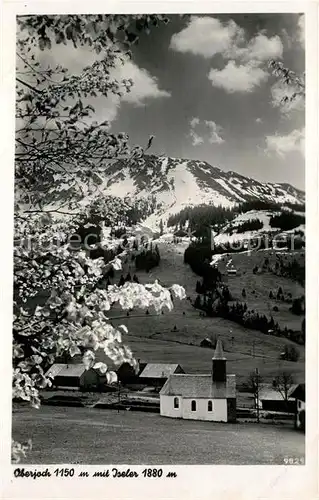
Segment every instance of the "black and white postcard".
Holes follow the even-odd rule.
[[[4,223],[3,285],[1,304],[5,342],[2,379],[9,389],[4,396],[3,498],[103,497],[108,498],[316,498],[317,420],[317,212],[317,12],[315,4],[243,3],[118,2],[70,4],[63,2],[11,2],[4,7],[3,40],[5,108],[2,212]]]

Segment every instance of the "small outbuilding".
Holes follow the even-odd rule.
[[[213,349],[213,344],[212,340],[207,337],[203,339],[200,343],[200,347]]]
[[[147,363],[143,370],[140,373],[138,378],[140,384],[143,384],[156,387],[162,387],[165,383],[170,375],[175,374],[183,374],[185,373],[183,369],[179,364],[159,363]]]

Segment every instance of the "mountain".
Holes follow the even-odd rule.
[[[305,193],[286,183],[282,184],[263,183],[237,173],[233,171],[225,171],[204,161],[193,160],[151,155],[144,155],[138,164],[124,160],[119,160],[107,163],[102,171],[96,172],[92,176],[94,182],[89,185],[79,172],[76,184],[80,186],[84,196],[82,202],[85,206],[98,195],[114,196],[119,199],[146,204],[148,216],[145,222],[149,227],[155,229],[161,218],[165,224],[170,215],[177,213],[185,207],[206,204],[220,205],[226,207],[231,207],[238,203],[255,199],[280,203],[305,204]],[[60,192],[60,201],[68,202],[72,199],[73,191],[61,183]],[[54,197],[50,198],[50,192],[46,192],[46,202],[52,206]],[[55,186],[59,181],[59,173],[52,182]]]
[[[151,155],[145,156],[139,168],[121,165],[117,162],[107,168],[107,180],[104,186],[108,194],[112,194],[123,198],[127,197],[156,199],[157,208],[155,213],[149,217],[147,221],[150,225],[154,225],[161,218],[165,221],[170,215],[178,212],[186,206],[193,206],[201,204],[208,204],[221,205],[225,207],[232,207],[237,203],[253,199],[282,203],[304,204],[305,200],[305,193],[286,183],[282,184],[263,183],[231,171],[227,172],[204,161],[191,160]]]

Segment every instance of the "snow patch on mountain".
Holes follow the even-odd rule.
[[[136,186],[133,179],[130,174],[127,168],[122,173],[121,178],[107,186],[107,194],[117,196],[121,198],[124,198],[128,196],[134,196],[136,192]]]
[[[227,243],[232,243],[242,241],[246,241],[251,240],[265,233],[274,232],[278,232],[278,228],[272,228],[270,225],[270,219],[273,214],[273,212],[258,210],[252,210],[245,213],[239,214],[231,223],[226,225],[220,233],[214,236],[214,241],[215,245]],[[253,231],[246,231],[241,233],[237,233],[237,229],[245,222],[249,220],[254,220],[257,219],[263,223],[263,227],[261,229]],[[232,234],[229,233],[230,228],[232,230]]]
[[[288,184],[279,184],[263,183],[237,173],[233,171],[225,171],[204,161],[166,157],[165,156],[145,155],[138,165],[122,160],[117,160],[107,163],[103,173],[99,173],[97,179],[89,185],[83,179],[75,179],[76,185],[80,186],[83,193],[82,206],[87,205],[98,196],[114,196],[126,200],[137,201],[141,199],[149,201],[154,212],[143,222],[154,231],[158,231],[160,220],[165,225],[170,215],[175,214],[187,206],[191,207],[203,204],[211,204],[217,206],[230,207],[247,200],[255,199],[279,203],[289,202],[295,204],[305,203],[305,193]],[[61,185],[61,200],[66,206],[72,197],[72,192],[65,186]],[[93,179],[97,176],[92,171]]]

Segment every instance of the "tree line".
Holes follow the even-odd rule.
[[[278,228],[284,231],[290,230],[295,228],[305,223],[305,216],[304,216],[287,211],[283,211],[279,214],[273,215],[270,219],[269,223],[271,227]]]
[[[220,317],[236,323],[247,328],[259,331],[265,334],[272,335],[279,337],[284,337],[298,344],[305,345],[305,328],[301,324],[301,331],[295,331],[286,327],[282,329],[272,316],[268,317],[264,314],[260,314],[254,310],[249,310],[246,303],[239,302],[228,304],[233,299],[227,286],[221,286],[212,291],[208,291],[202,296],[198,294],[193,304],[195,308],[199,309],[205,312],[207,316],[214,317]]]
[[[261,221],[257,218],[253,219],[250,219],[246,221],[245,221],[239,225],[234,227],[231,225],[226,229],[226,233],[228,234],[232,234],[235,229],[237,233],[243,233],[247,231],[257,231],[263,228],[263,222]]]

